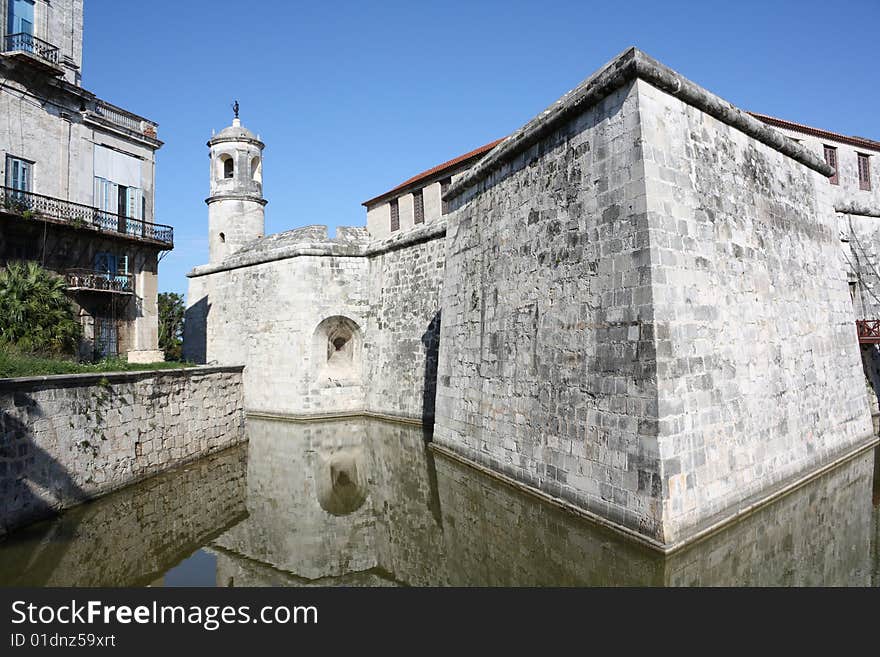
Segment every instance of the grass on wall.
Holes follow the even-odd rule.
[[[171,369],[192,366],[192,363],[172,362],[160,362],[144,364],[128,363],[125,359],[117,358],[106,359],[95,363],[80,363],[74,360],[61,357],[26,353],[4,344],[0,344],[0,378],[38,376],[64,374],[119,372]]]

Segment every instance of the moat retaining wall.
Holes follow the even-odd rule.
[[[0,533],[44,517],[162,471],[245,440],[241,366],[138,372],[69,375],[8,379],[0,379],[0,500]]]

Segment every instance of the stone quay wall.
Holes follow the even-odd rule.
[[[822,187],[833,170],[812,153],[635,49],[631,48],[500,145],[446,193],[453,210],[448,219],[435,441],[460,455],[576,505],[667,551],[849,453],[874,441],[833,205]]]
[[[0,379],[0,499],[0,532],[8,531],[188,461],[204,456],[245,440],[241,366],[155,371]]]
[[[247,445],[243,443],[165,472],[98,500],[70,509],[53,523],[38,523],[22,530],[22,540],[16,540],[5,546],[0,566],[0,577],[8,586],[107,587],[155,585],[163,574],[205,544],[246,518]],[[58,535],[75,539],[62,541],[50,539]]]

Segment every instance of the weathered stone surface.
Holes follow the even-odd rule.
[[[208,368],[115,374],[37,377],[26,379],[0,379],[0,493],[4,502],[0,510],[0,530],[9,530],[129,484],[189,460],[212,453],[244,440],[241,375],[240,368]]]
[[[688,538],[698,527],[869,440],[871,432],[833,210],[816,156],[793,142],[782,148],[733,119],[712,96],[701,108],[642,79],[637,71],[629,82],[609,84],[610,94],[571,107],[578,89],[517,134],[530,136],[506,141],[446,195],[457,210],[449,218],[435,441],[668,546]]]

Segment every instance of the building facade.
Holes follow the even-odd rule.
[[[9,0],[2,8],[0,70],[0,179],[0,266],[18,260],[35,260],[65,278],[85,333],[79,357],[127,356],[131,361],[162,360],[158,345],[157,272],[160,253],[173,248],[173,228],[155,222],[154,203],[156,151],[161,147],[156,123],[104,101],[81,86],[83,0]]]
[[[633,48],[614,59],[514,134],[425,172],[368,201],[366,228],[340,228],[331,240],[324,226],[310,226],[264,237],[244,213],[239,219],[247,239],[191,272],[184,354],[197,361],[245,364],[245,404],[252,414],[311,418],[357,413],[420,421],[433,435],[433,447],[657,549],[671,551],[875,444],[856,321],[878,312],[860,299],[870,297],[871,257],[854,262],[854,241],[873,254],[878,203],[875,142],[750,115]],[[238,218],[224,214],[225,231],[212,218],[210,231],[229,234]]]

